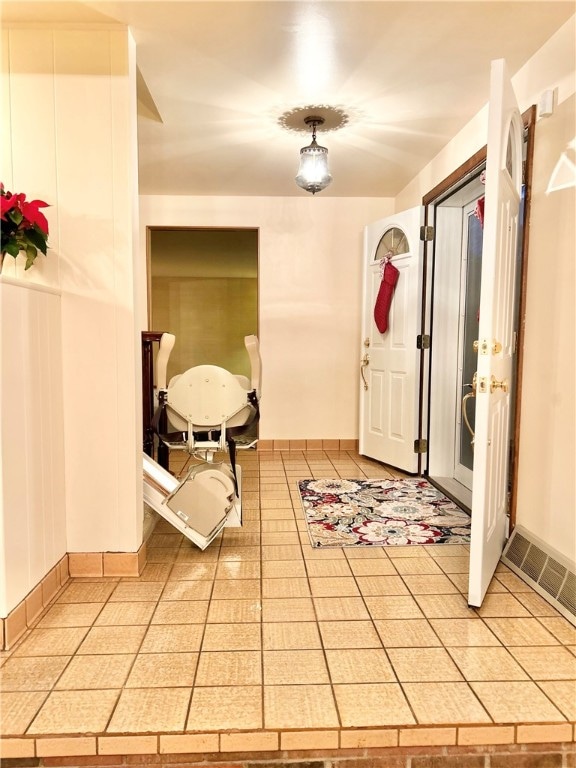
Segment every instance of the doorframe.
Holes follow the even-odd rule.
[[[525,154],[523,165],[524,203],[520,268],[518,315],[518,332],[516,354],[516,393],[514,422],[511,426],[513,437],[513,449],[510,461],[511,494],[509,511],[510,517],[510,534],[515,526],[517,505],[518,460],[521,414],[522,374],[523,370],[527,280],[534,145],[536,117],[536,106],[533,105],[522,114],[524,128]],[[430,223],[428,216],[429,207],[453,187],[462,182],[487,160],[487,146],[485,145],[421,198],[424,209],[424,227],[428,227]],[[429,438],[430,389],[426,392],[425,383],[426,375],[430,380],[431,354],[428,358],[428,366],[425,365],[425,354],[426,350],[422,349],[420,359],[420,405],[418,423],[419,438],[424,434]],[[429,272],[429,256],[428,243],[424,240],[423,255],[423,282],[421,316],[421,335],[429,333],[429,325],[432,315],[432,308],[427,314],[427,306],[431,298],[431,288],[428,284]]]
[[[152,233],[155,231],[200,231],[207,232],[238,231],[245,230],[256,231],[257,235],[256,253],[258,286],[257,287],[257,336],[259,332],[260,315],[260,227],[256,226],[226,226],[206,225],[202,226],[190,225],[146,225],[146,324],[148,331],[150,325],[152,313],[152,271],[151,267],[152,259]]]

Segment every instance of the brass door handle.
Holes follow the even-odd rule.
[[[470,393],[474,396],[476,395],[477,383],[477,372],[475,372],[473,376],[472,383],[464,384],[463,387],[467,387],[471,388],[472,392]]]
[[[364,388],[364,390],[368,390],[368,384],[365,377],[364,370],[369,364],[370,359],[368,353],[365,353],[361,361],[361,368],[360,370]]]
[[[472,447],[474,447],[475,435],[474,431],[472,428],[467,415],[467,404],[468,400],[475,397],[475,391],[467,393],[462,400],[462,414],[467,428],[472,438],[471,443]]]

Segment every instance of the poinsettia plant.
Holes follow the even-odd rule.
[[[7,254],[16,258],[21,251],[25,252],[26,256],[25,270],[29,269],[33,264],[39,250],[46,255],[47,251],[47,240],[49,232],[48,221],[40,209],[49,205],[41,200],[26,201],[26,194],[19,193],[15,194],[4,189],[4,185],[0,182],[0,250],[3,257]]]

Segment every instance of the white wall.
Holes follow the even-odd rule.
[[[64,460],[60,294],[42,286],[27,285],[0,277],[0,408],[2,415],[0,422],[0,615],[4,617],[46,574],[66,553],[64,490]]]
[[[576,163],[576,151],[567,147],[576,137],[576,99],[574,95],[559,106],[551,117],[538,123],[535,146],[528,271],[523,379],[517,510],[517,521],[576,564],[576,498],[574,474],[576,465],[575,429],[576,419],[574,394],[576,377],[575,364],[575,346],[576,224],[575,220],[576,198],[574,187],[547,193],[548,184],[554,168],[563,152]]]
[[[576,159],[574,150],[566,147],[576,136],[574,95],[576,91],[575,57],[576,17],[572,17],[527,63],[512,79],[521,110],[538,103],[543,90],[554,89],[557,105],[553,116],[537,121],[536,127],[527,283],[527,291],[517,508],[517,521],[566,557],[576,560],[576,537],[574,468],[576,464],[574,402],[574,303],[575,213],[574,188],[547,194],[546,189],[554,166],[563,151],[567,151],[573,163]],[[396,198],[396,209],[400,210],[420,203],[423,196],[486,143],[487,111],[485,107]]]
[[[135,551],[141,542],[142,512],[140,446],[141,442],[140,340],[135,318],[134,221],[137,183],[134,45],[125,29],[108,27],[83,29],[16,26],[2,32],[3,124],[13,127],[2,134],[2,177],[7,189],[49,202],[50,250],[47,258],[40,254],[35,265],[24,273],[22,257],[6,257],[0,280],[1,316],[0,345],[2,425],[0,580],[6,587],[0,597],[0,616],[6,616],[65,552]]]
[[[358,434],[358,406],[360,346],[362,251],[363,227],[369,222],[392,212],[392,200],[369,198],[275,197],[193,197],[141,196],[140,201],[141,243],[144,248],[147,226],[255,227],[259,229],[259,333],[263,366],[263,394],[260,427],[260,439],[355,439]],[[140,260],[145,263],[144,249]]]

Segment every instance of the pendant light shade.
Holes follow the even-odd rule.
[[[300,166],[295,180],[298,186],[314,195],[328,186],[332,180],[328,167],[328,149],[317,144],[316,139],[316,126],[324,124],[324,119],[319,117],[307,117],[304,122],[308,125],[312,125],[312,141],[310,145],[303,147],[300,151]]]

